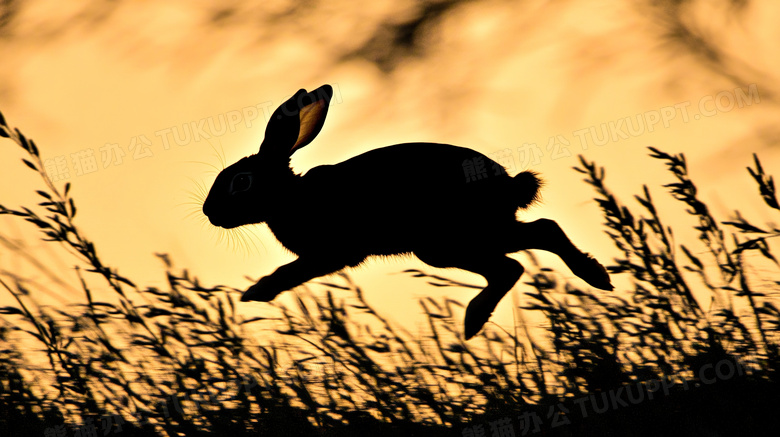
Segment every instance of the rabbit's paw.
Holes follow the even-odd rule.
[[[606,268],[590,255],[586,253],[575,263],[571,267],[572,272],[593,287],[605,290],[613,290],[613,286],[607,271]]]
[[[465,334],[465,339],[468,340],[475,336],[489,319],[493,312],[498,302],[494,303],[484,297],[484,292],[472,299],[466,310],[464,322]]]
[[[285,290],[278,286],[278,282],[271,276],[266,276],[262,278],[255,284],[249,287],[245,293],[241,296],[241,301],[257,301],[268,302],[272,300],[280,293]]]

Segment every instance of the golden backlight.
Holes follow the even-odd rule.
[[[699,194],[725,218],[736,209],[765,221],[778,220],[767,213],[746,170],[756,152],[768,173],[780,175],[778,88],[780,3],[754,2],[736,14],[701,1],[686,3],[684,14],[627,1],[531,2],[490,1],[454,3],[387,1],[331,1],[300,3],[289,1],[242,2],[230,7],[197,5],[173,1],[125,2],[98,6],[88,2],[23,2],[14,16],[0,25],[0,109],[9,123],[34,139],[58,187],[69,181],[80,208],[75,223],[95,242],[102,258],[142,285],[165,286],[164,266],[154,254],[164,252],[207,284],[224,284],[243,289],[292,259],[264,225],[249,226],[243,235],[216,230],[203,218],[199,205],[221,168],[258,151],[269,113],[297,90],[331,83],[335,92],[324,127],[314,142],[295,154],[291,165],[300,174],[317,165],[336,163],[375,148],[402,142],[427,141],[470,147],[504,163],[512,175],[529,168],[545,179],[541,203],[517,215],[523,221],[546,217],[557,221],[576,245],[608,266],[617,250],[606,234],[593,191],[571,167],[579,165],[578,154],[607,168],[607,183],[628,204],[646,183],[669,225],[690,229],[690,219],[660,185],[672,182],[662,163],[648,157],[648,146],[687,156],[690,172],[703,189]],[[413,268],[482,286],[482,278],[467,272],[435,270],[414,258],[376,259],[348,272],[374,306],[413,333],[421,331],[424,317],[417,298],[446,295],[465,304],[477,293],[470,288],[435,288],[401,271]],[[41,244],[38,231],[11,217],[0,215],[0,276],[6,271],[39,285],[52,305],[84,301],[78,279],[64,253]],[[21,163],[22,151],[4,138],[0,143],[0,203],[9,206],[28,205],[41,180]],[[524,303],[527,275],[500,304],[491,321],[510,331],[515,324],[514,305]],[[562,278],[585,287],[556,257],[538,254],[541,264],[558,270]],[[247,318],[262,313],[263,302],[239,303]],[[0,307],[14,300],[0,289]],[[618,294],[627,282],[613,274]],[[523,253],[512,256],[534,270]],[[698,29],[698,33],[674,33],[674,29]],[[675,238],[696,240],[693,231]],[[671,17],[683,16],[690,22],[674,23]],[[452,239],[473,238],[465,231]],[[278,298],[293,302],[289,291]]]
[[[228,164],[257,150],[268,114],[295,90],[333,83],[337,93],[324,129],[314,144],[294,156],[293,165],[299,173],[319,164],[338,162],[373,148],[405,141],[435,141],[467,146],[488,154],[507,151],[516,172],[525,167],[540,172],[547,182],[541,204],[520,217],[557,219],[578,245],[608,261],[612,246],[599,227],[601,220],[589,189],[571,169],[579,153],[608,167],[610,179],[623,194],[635,193],[642,183],[657,184],[663,168],[646,158],[648,145],[688,155],[693,172],[714,192],[706,194],[724,203],[724,210],[754,205],[757,199],[739,195],[751,185],[743,170],[755,151],[769,164],[778,159],[765,138],[754,135],[776,112],[769,63],[778,57],[759,56],[775,29],[759,25],[771,14],[766,5],[744,12],[758,24],[747,29],[732,28],[723,48],[731,58],[721,67],[708,62],[704,54],[691,53],[635,8],[606,2],[566,6],[523,6],[489,1],[457,7],[420,28],[410,49],[394,48],[382,29],[420,13],[404,2],[359,8],[349,2],[299,11],[283,1],[274,6],[241,6],[238,11],[194,10],[164,2],[118,5],[116,10],[100,12],[86,4],[66,10],[29,6],[4,30],[2,110],[11,123],[36,139],[47,159],[64,158],[67,172],[58,172],[59,183],[71,182],[81,205],[78,224],[98,243],[101,253],[132,277],[161,281],[159,262],[150,254],[164,251],[208,281],[243,287],[243,276],[260,277],[288,257],[261,225],[252,230],[258,250],[251,253],[216,243],[213,233],[191,215],[187,192],[195,190],[193,179],[209,186],[214,176],[208,165],[222,166],[213,149],[223,151]],[[407,261],[374,263],[352,273],[383,309],[409,317],[417,296],[441,292],[392,272],[422,265]],[[19,204],[29,196],[36,183],[8,150],[3,160],[2,197],[6,204]],[[610,123],[672,106],[678,112],[654,126],[598,141]],[[91,150],[98,164],[94,171],[78,171],[73,155]],[[38,271],[6,254],[1,268],[33,276]],[[4,219],[6,239],[35,237]],[[742,108],[728,102],[737,87],[754,99]],[[697,118],[701,99],[715,115]],[[467,299],[470,292],[457,290],[456,298]],[[719,111],[713,99],[721,94],[723,102]]]

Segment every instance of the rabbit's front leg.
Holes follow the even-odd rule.
[[[320,258],[310,258],[300,257],[294,261],[278,268],[271,274],[262,278],[255,284],[250,287],[241,297],[241,301],[272,301],[279,293],[293,288],[315,278],[333,273],[346,267],[346,263],[334,262],[334,260],[327,260]]]

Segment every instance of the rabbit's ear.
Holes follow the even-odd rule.
[[[333,94],[332,86],[325,85],[309,93],[302,89],[281,105],[272,115],[267,127],[264,140],[260,148],[261,152],[289,156],[295,151],[309,144],[321,130],[328,110],[328,106]]]

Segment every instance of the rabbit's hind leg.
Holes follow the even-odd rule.
[[[524,272],[522,265],[517,261],[502,254],[485,256],[481,251],[476,251],[458,256],[454,252],[437,251],[433,253],[424,253],[415,252],[419,259],[432,266],[443,268],[454,267],[473,272],[485,277],[488,284],[477,296],[472,299],[467,307],[464,322],[466,340],[470,339],[480,331],[491,315],[502,298],[515,284]]]
[[[520,222],[516,223],[511,246],[512,251],[531,249],[540,249],[554,253],[560,257],[575,275],[579,277],[592,286],[604,290],[613,290],[607,270],[592,256],[579,250],[569,239],[561,228],[555,221],[547,219],[540,219],[529,223]]]

